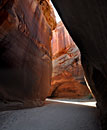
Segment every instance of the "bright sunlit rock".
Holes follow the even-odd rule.
[[[81,101],[82,102],[78,101],[80,102],[74,101],[70,101],[69,99],[69,101],[58,99],[46,99],[46,101],[49,101],[62,103],[73,104],[87,106],[96,107],[96,101],[91,101],[89,102]]]

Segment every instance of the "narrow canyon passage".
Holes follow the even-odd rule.
[[[47,102],[47,103],[45,106],[31,109],[21,110],[5,111],[0,113],[0,130],[101,130],[99,121],[96,112],[97,114],[97,109],[94,107],[85,106],[79,105],[68,104],[52,102]]]
[[[107,4],[105,1],[95,0],[84,0],[79,2],[78,0],[28,0],[1,0],[0,3],[0,130],[100,130],[100,122],[103,130],[107,130],[107,58],[107,23],[106,15],[107,9]],[[81,99],[92,100],[97,100],[97,107],[87,106],[82,106],[81,104],[71,103],[71,99],[76,101]],[[61,18],[58,23],[53,7],[55,7]],[[68,100],[65,104],[62,100]],[[59,99],[62,98],[60,102],[55,100]],[[87,87],[88,83],[91,93]],[[87,81],[87,85],[84,79],[84,76]],[[49,101],[45,99],[50,98]]]

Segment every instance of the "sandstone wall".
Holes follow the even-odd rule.
[[[83,71],[80,60],[80,53],[78,48],[73,41],[70,36],[63,24],[62,22],[59,22],[57,25],[56,29],[53,31],[52,46],[52,60],[53,68],[52,77],[51,88],[49,92],[49,96],[54,97],[79,98],[81,98],[89,95],[89,91],[86,85],[85,84]]]
[[[21,107],[35,106],[39,106],[43,104],[46,97],[49,89],[50,88],[51,68],[51,48],[52,29],[54,29],[56,25],[55,18],[51,7],[50,6],[49,1],[44,0],[40,1],[34,0],[2,0],[4,1],[0,1],[0,100],[3,101],[17,101],[22,103]],[[42,6],[42,2],[47,3],[43,6]],[[46,8],[45,11],[42,7]]]

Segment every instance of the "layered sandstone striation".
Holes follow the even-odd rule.
[[[22,103],[21,107],[40,106],[43,104],[46,97],[49,89],[50,87],[50,82],[52,65],[51,58],[51,48],[52,29],[54,29],[56,25],[55,19],[52,8],[50,5],[49,1],[43,0],[40,1],[36,0],[4,0],[0,1],[0,100],[3,101],[17,101]],[[47,3],[42,6],[42,2]],[[45,9],[41,8],[44,7]]]
[[[89,95],[89,91],[86,85],[85,84],[83,71],[80,60],[80,54],[79,50],[69,35],[67,31],[62,22],[59,22],[57,25],[56,29],[53,31],[52,46],[52,59],[53,69],[52,76],[51,87],[48,96],[53,97],[58,97],[63,98],[61,97],[72,98],[81,98],[86,96]]]

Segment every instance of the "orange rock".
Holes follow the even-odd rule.
[[[23,107],[34,106],[39,106],[43,104],[48,92],[50,85],[51,74],[52,70],[51,53],[51,48],[52,30],[55,26],[55,20],[53,13],[49,4],[43,6],[47,9],[43,10],[39,1],[35,0],[3,0],[3,3],[1,0],[0,5],[0,100],[17,101],[21,102],[23,103]],[[48,17],[53,20],[49,21],[47,19]],[[46,3],[48,1],[44,0],[45,4]],[[53,25],[52,27],[50,26]]]
[[[48,96],[53,97],[59,97],[76,98],[80,98],[88,95],[89,93],[89,91],[85,84],[83,71],[80,60],[80,54],[79,50],[69,35],[67,31],[62,22],[59,22],[56,28],[53,32],[52,47],[52,55],[53,70],[52,75],[51,88],[49,92]]]
[[[84,84],[80,83],[80,81],[78,81],[74,78],[70,72],[64,71],[64,72],[52,78],[51,84],[51,88],[48,95],[50,97],[66,98],[81,98],[87,96],[89,94],[89,90],[88,89]]]

